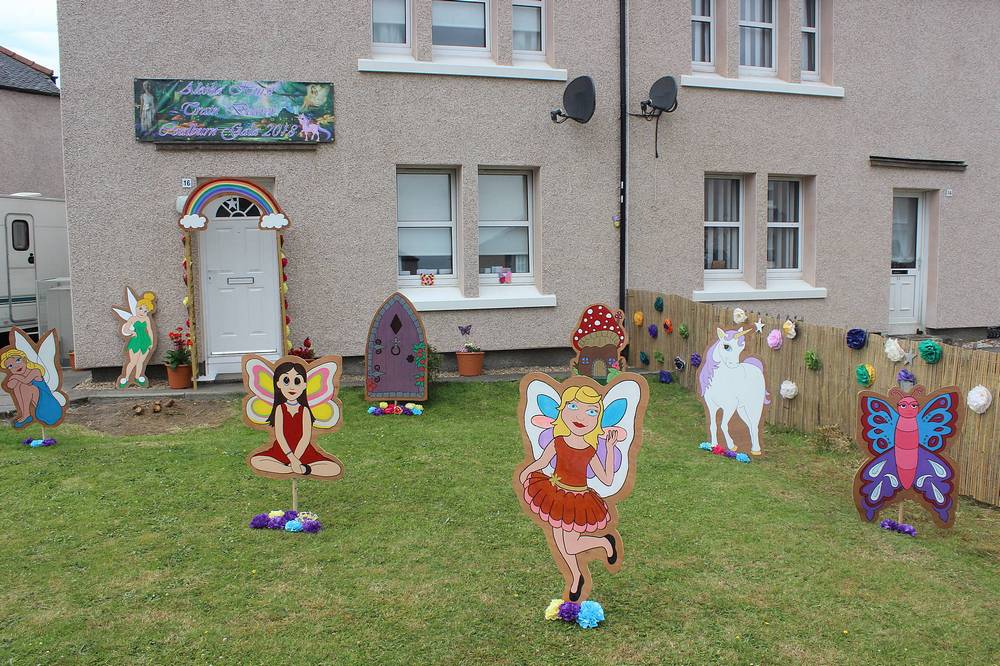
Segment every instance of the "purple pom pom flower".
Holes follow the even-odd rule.
[[[897,382],[905,388],[911,388],[916,382],[916,378],[914,374],[906,368],[904,367],[897,373]]]
[[[291,521],[297,519],[298,515],[298,512],[294,510],[288,510],[284,512],[284,517],[286,521]]]
[[[702,361],[700,354],[696,353],[692,353],[690,357],[690,365],[694,368],[699,367]]]
[[[306,520],[302,522],[302,531],[309,533],[315,533],[321,530],[322,526],[321,522],[317,520]]]
[[[672,383],[673,379],[672,374],[668,371],[662,369],[659,373],[659,382],[668,384]]]
[[[569,622],[575,622],[580,612],[580,604],[572,602],[565,602],[560,605],[558,613],[558,617],[563,620]]]
[[[658,338],[658,332],[659,332],[657,324],[650,324],[647,329],[650,337],[654,339]]]
[[[277,530],[283,530],[287,520],[283,517],[279,517],[269,518],[267,526],[268,529]]]
[[[266,514],[264,513],[253,516],[249,524],[249,527],[255,529],[261,529],[267,527],[270,519]]]
[[[848,347],[855,350],[859,350],[865,347],[867,342],[868,336],[867,331],[857,328],[853,328],[846,332],[845,340]]]

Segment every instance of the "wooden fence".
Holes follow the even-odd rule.
[[[855,351],[845,344],[846,329],[796,322],[797,337],[783,340],[782,349],[770,350],[765,338],[773,328],[781,328],[783,321],[745,307],[749,318],[742,326],[750,329],[745,356],[753,355],[764,361],[767,386],[772,398],[766,421],[810,432],[822,426],[836,425],[853,440],[857,415],[857,392],[862,389],[854,377],[857,365],[870,362],[877,372],[872,389],[884,393],[897,384],[897,373],[905,366],[927,390],[954,385],[959,387],[964,420],[958,445],[949,448],[948,454],[959,466],[958,492],[991,505],[1000,505],[1000,403],[1000,358],[1000,354],[945,345],[943,356],[937,364],[926,364],[917,353],[910,365],[890,362],[884,352],[885,336],[871,334],[865,348]],[[710,341],[716,339],[716,328],[735,329],[732,309],[694,302],[682,297],[640,290],[629,290],[626,322],[630,330],[629,367],[639,371],[670,370],[675,381],[692,390],[697,390],[697,370],[690,367],[690,355],[695,352],[703,356]],[[982,416],[965,407],[966,393],[977,384],[985,385],[995,395],[995,404]],[[798,396],[791,400],[780,398],[779,387],[786,378],[798,384]],[[819,370],[808,370],[803,357],[808,349],[814,351],[823,365]],[[674,367],[674,358],[680,356],[689,367],[679,373]],[[644,324],[636,326],[632,317],[638,310],[644,313]],[[917,352],[915,341],[901,340],[902,348]],[[654,340],[647,331],[650,324],[659,325],[658,337]],[[675,332],[665,335],[663,321],[670,318]],[[754,323],[760,318],[764,323],[763,333],[757,334]],[[654,308],[657,297],[663,298],[663,313]],[[685,340],[678,331],[683,323],[690,334]],[[645,352],[650,364],[642,364],[639,356]],[[664,357],[663,364],[656,360],[656,351]]]

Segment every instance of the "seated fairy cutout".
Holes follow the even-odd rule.
[[[342,463],[312,442],[316,429],[332,433],[341,425],[342,404],[336,397],[342,364],[339,356],[325,356],[309,362],[297,356],[286,356],[273,363],[259,356],[248,355],[243,357],[244,384],[251,393],[244,399],[244,421],[250,426],[272,432],[272,441],[251,453],[246,462],[257,475],[273,478],[313,477],[326,480],[339,479],[343,473]]]
[[[897,388],[890,389],[888,397],[869,390],[859,393],[858,444],[868,457],[856,474],[854,484],[854,498],[859,515],[864,520],[872,522],[883,508],[902,499],[908,495],[926,507],[939,527],[952,527],[957,503],[955,464],[945,456],[945,449],[959,434],[961,417],[958,387],[941,389],[925,397],[925,388],[917,385],[909,393]]]
[[[5,374],[1,386],[12,398],[17,411],[13,427],[22,428],[36,421],[43,425],[56,426],[63,420],[67,398],[61,389],[62,376],[59,362],[58,335],[53,329],[45,333],[36,346],[23,331],[15,327],[11,331],[12,344],[0,350],[0,366]]]
[[[541,373],[531,373],[521,380],[522,431],[527,456],[523,465],[515,472],[514,487],[525,508],[545,532],[553,556],[565,579],[564,598],[576,602],[587,597],[590,587],[588,561],[602,557],[609,571],[618,571],[622,562],[622,539],[615,528],[617,523],[616,502],[629,494],[634,480],[635,458],[639,448],[648,390],[644,378],[634,374],[619,374],[605,387],[586,377],[572,377],[561,384]]]

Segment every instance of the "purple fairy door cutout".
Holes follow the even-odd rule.
[[[370,326],[365,353],[366,372],[365,395],[367,401],[426,400],[428,379],[427,365],[428,349],[424,326],[413,304],[404,296],[398,292],[391,295],[377,311]]]

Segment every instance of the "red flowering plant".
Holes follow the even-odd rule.
[[[180,366],[191,364],[191,353],[192,339],[189,330],[185,327],[179,326],[168,333],[171,345],[171,349],[166,352],[165,358],[166,363],[170,368],[175,369]]]
[[[312,345],[311,339],[307,336],[304,340],[301,346],[292,348],[289,353],[292,355],[297,356],[305,360],[313,360],[316,356],[315,351]]]

